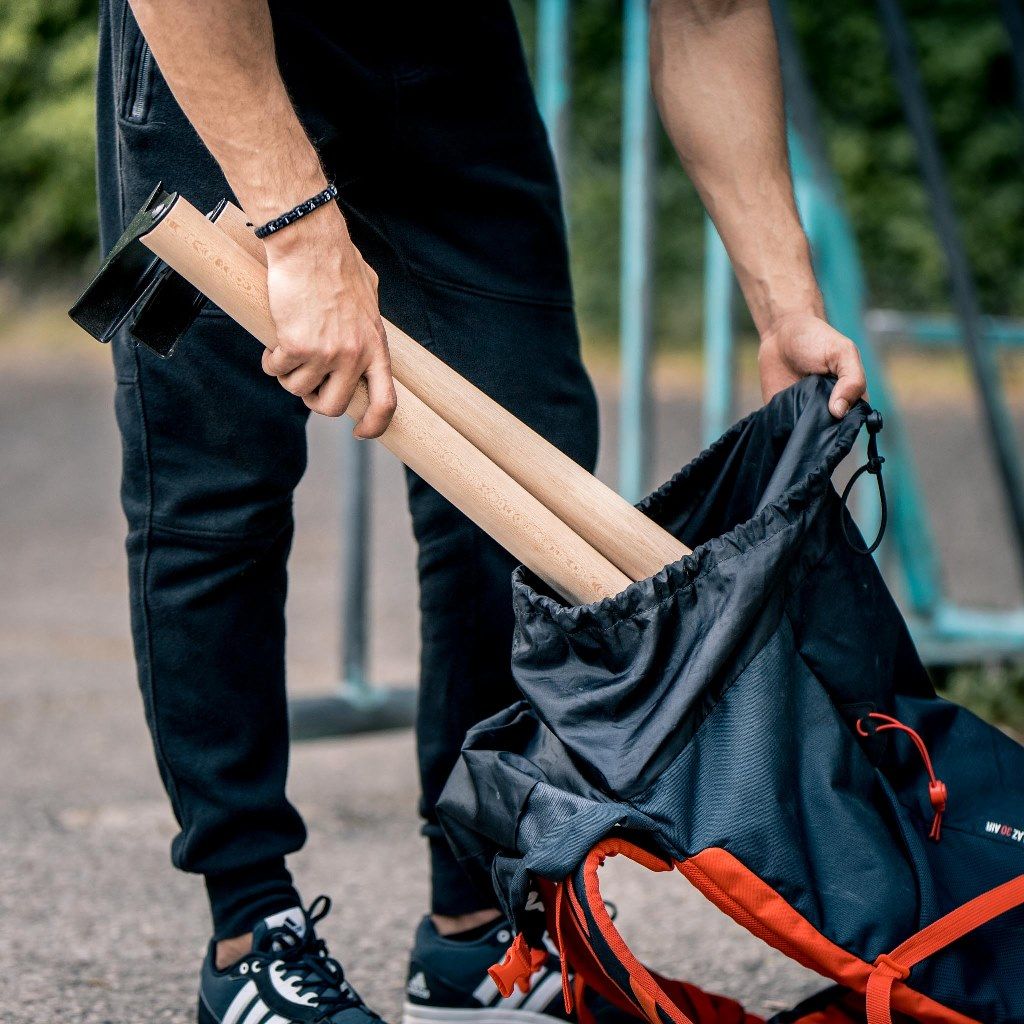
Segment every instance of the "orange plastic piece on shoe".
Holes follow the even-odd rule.
[[[492,966],[487,971],[503,998],[509,997],[517,986],[521,992],[528,992],[532,975],[542,967],[548,955],[544,950],[533,949],[527,943],[521,931],[510,946],[501,962]]]

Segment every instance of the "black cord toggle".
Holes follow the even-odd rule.
[[[888,516],[887,502],[882,473],[882,465],[886,460],[878,453],[877,436],[883,426],[882,415],[876,410],[872,410],[865,419],[865,425],[868,431],[867,462],[856,470],[847,484],[841,498],[842,510],[840,516],[840,523],[844,538],[852,550],[860,554],[870,555],[877,549],[881,542],[886,528]],[[859,477],[865,473],[874,475],[877,481],[881,512],[878,533],[870,546],[863,546],[852,539],[847,526],[847,519],[849,515],[848,501],[853,488]]]

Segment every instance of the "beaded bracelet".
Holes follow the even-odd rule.
[[[337,198],[338,192],[336,185],[332,182],[321,192],[296,206],[291,210],[255,229],[256,237],[262,239],[284,228]]]

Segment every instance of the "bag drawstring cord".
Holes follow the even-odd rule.
[[[886,460],[878,453],[877,436],[883,425],[882,415],[876,410],[872,410],[865,419],[865,425],[868,433],[867,450],[867,462],[855,471],[846,485],[841,498],[840,526],[846,543],[858,554],[871,555],[881,543],[886,528],[888,516],[887,500],[882,473],[882,465]],[[874,475],[878,486],[880,506],[880,516],[878,532],[873,542],[868,546],[861,545],[852,539],[847,525],[848,503],[853,487],[863,473]]]
[[[929,834],[929,838],[936,842],[940,842],[942,818],[947,806],[948,792],[946,785],[936,775],[926,744],[918,732],[891,716],[876,712],[870,712],[867,717],[877,723],[873,730],[878,733],[897,729],[909,736],[914,743],[923,761],[929,777],[929,800],[935,812]],[[863,719],[856,721],[856,730],[863,738],[871,735],[864,726]]]

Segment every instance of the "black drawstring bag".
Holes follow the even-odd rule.
[[[871,429],[870,469],[877,477],[882,465],[873,441],[882,422],[862,402],[840,422],[828,414],[829,381],[809,377],[739,423],[640,506],[644,512],[694,549],[691,555],[598,605],[569,607],[522,567],[512,577],[517,622],[512,668],[525,700],[472,729],[441,801],[442,820],[463,863],[483,885],[491,884],[519,935],[494,977],[502,990],[530,984],[530,949],[547,925],[579,980],[565,994],[585,983],[653,1024],[757,1020],[735,1004],[653,975],[633,958],[603,908],[596,872],[607,855],[627,855],[655,870],[677,869],[720,908],[761,938],[843,986],[805,1014],[785,1015],[784,1020],[889,1022],[892,1009],[904,1019],[955,1024],[1024,1020],[1024,748],[967,711],[936,696],[897,608],[830,480],[867,420]]]

